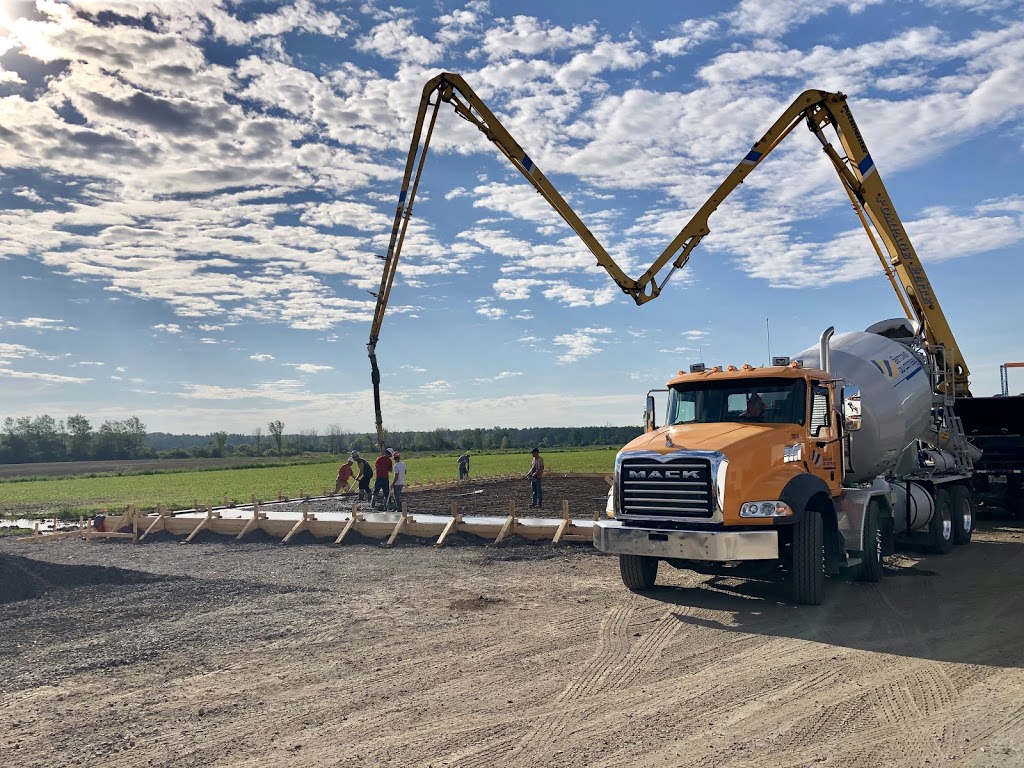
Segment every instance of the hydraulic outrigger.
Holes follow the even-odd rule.
[[[672,240],[647,271],[636,280],[626,275],[504,126],[459,75],[444,72],[428,81],[423,89],[390,238],[367,347],[371,363],[378,448],[384,447],[376,348],[436,118],[442,101],[451,105],[457,114],[475,125],[525,177],[579,237],[619,287],[640,306],[658,297],[673,274],[685,265],[693,249],[710,232],[708,219],[729,195],[799,123],[803,121],[820,142],[833,165],[909,319],[916,321],[931,348],[941,352],[948,376],[937,379],[936,390],[948,396],[969,396],[969,371],[924,270],[885,189],[843,94],[809,89],[797,97]],[[842,155],[831,143],[823,132],[831,125],[840,140]],[[657,277],[669,263],[672,267],[659,283]]]

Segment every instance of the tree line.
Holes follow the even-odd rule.
[[[119,459],[286,455],[321,452],[331,454],[374,451],[377,445],[376,433],[346,431],[335,423],[322,430],[308,429],[288,434],[281,419],[257,426],[248,434],[219,431],[204,435],[150,432],[137,416],[132,416],[122,421],[106,420],[96,430],[85,416],[77,414],[58,421],[46,414],[40,416],[5,418],[0,436],[0,463],[20,463]],[[442,428],[426,431],[404,431],[386,430],[386,445],[395,449],[424,452],[506,450],[601,445],[623,445],[643,431],[639,426],[558,427],[446,429]]]

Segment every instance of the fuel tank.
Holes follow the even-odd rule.
[[[847,332],[831,338],[829,370],[831,376],[861,389],[862,429],[852,434],[852,471],[846,474],[846,481],[866,482],[891,470],[906,447],[918,439],[925,439],[929,436],[932,398],[930,377],[924,361],[910,347],[875,333],[861,332]],[[821,368],[819,348],[806,349],[793,359],[802,360],[805,367]]]

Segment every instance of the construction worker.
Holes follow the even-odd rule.
[[[370,482],[373,477],[373,468],[368,461],[356,454],[355,461],[358,467],[358,489],[360,501],[367,500],[371,498]]]
[[[542,479],[544,474],[544,461],[540,454],[539,448],[534,447],[531,452],[532,458],[532,463],[527,478],[531,481],[532,491],[532,499],[531,508],[541,508],[543,505]]]
[[[389,493],[389,476],[393,466],[391,449],[384,449],[375,461],[375,465],[376,479],[374,484],[374,488],[371,500],[371,506],[376,507],[377,505],[378,494],[380,494],[381,504],[381,508],[386,509]]]
[[[350,458],[341,464],[338,473],[336,483],[333,494],[337,494],[343,491],[347,493],[352,491],[351,483],[355,476],[353,469],[353,458]]]
[[[398,511],[402,511],[402,492],[404,488],[407,467],[404,461],[402,461],[399,452],[393,453],[394,464],[393,468],[394,472],[394,481],[392,489],[395,507]]]

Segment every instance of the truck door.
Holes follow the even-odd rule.
[[[814,381],[811,385],[811,398],[809,428],[808,432],[810,441],[807,467],[811,473],[821,478],[835,493],[838,489],[842,475],[840,468],[842,460],[838,419],[832,405],[833,389],[825,383]]]

